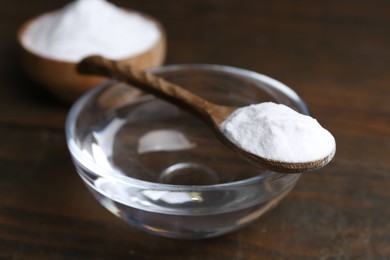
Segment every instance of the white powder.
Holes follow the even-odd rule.
[[[130,57],[144,52],[152,47],[157,43],[161,36],[158,26],[153,22],[142,16],[134,12],[130,12],[117,7],[110,3],[103,0],[77,0],[67,5],[58,12],[46,14],[40,17],[33,23],[27,29],[23,39],[23,45],[31,51],[42,56],[59,60],[73,62],[77,62],[87,56],[95,54],[100,54],[112,59],[120,59]]]
[[[323,159],[331,154],[335,149],[335,140],[331,133],[322,127],[316,120],[309,116],[303,115],[284,105],[267,102],[240,108],[235,111],[221,124],[220,128],[231,141],[243,149],[251,153],[267,159],[285,162],[306,162]]]

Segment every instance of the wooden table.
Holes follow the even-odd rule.
[[[302,96],[321,123],[335,134],[337,142],[337,154],[329,166],[315,173],[303,176],[299,183],[281,205],[247,228],[218,238],[201,241],[185,241],[166,239],[143,233],[127,225],[100,206],[82,184],[72,165],[64,138],[64,121],[69,108],[26,77],[19,65],[16,30],[23,21],[42,12],[61,7],[66,1],[21,0],[16,3],[12,1],[1,1],[0,16],[0,160],[0,259],[280,259],[390,259],[390,2],[385,0],[295,1],[222,0],[152,1],[113,1],[117,4],[128,6],[148,13],[159,19],[167,29],[169,45],[167,63],[215,63],[245,68],[266,74],[288,84]]]

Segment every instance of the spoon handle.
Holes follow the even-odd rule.
[[[100,56],[91,56],[84,59],[79,63],[77,68],[78,72],[85,74],[91,74],[115,78],[115,79],[126,82],[146,92],[150,93],[174,103],[187,110],[205,116],[205,111],[208,116],[210,110],[215,105],[177,85],[167,81],[160,77],[154,75],[145,71],[142,71],[135,68],[128,64],[110,60]]]

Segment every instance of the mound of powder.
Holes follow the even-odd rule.
[[[336,144],[334,137],[313,118],[299,113],[284,105],[270,102],[266,102],[237,109],[221,124],[220,128],[230,140],[244,150],[264,158],[284,162],[306,162],[323,159],[331,154],[335,149]]]
[[[45,57],[64,61],[77,62],[87,56],[95,54],[103,55],[112,59],[120,59],[130,57],[144,52],[154,46],[161,37],[159,28],[155,23],[139,14],[135,12],[124,10],[104,0],[78,0],[70,3],[57,12],[45,14],[33,22],[27,29],[23,38],[23,46],[32,52]]]

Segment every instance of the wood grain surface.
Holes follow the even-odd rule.
[[[315,173],[303,176],[296,187],[281,205],[245,229],[218,238],[200,241],[185,241],[161,238],[141,232],[127,225],[100,206],[82,184],[74,169],[65,143],[64,122],[69,106],[64,104],[27,78],[20,66],[16,35],[18,27],[26,20],[40,13],[61,7],[66,1],[62,0],[10,1],[1,0],[0,5],[0,161],[0,259],[390,259],[390,4],[388,0],[342,0],[338,1],[300,0],[293,1],[285,0],[266,1],[260,0],[112,1],[116,4],[140,10],[157,18],[166,28],[168,39],[167,64],[186,63],[212,63],[240,67],[260,72],[280,80],[295,89],[308,104],[314,116],[335,135],[337,142],[337,153],[330,165]]]

